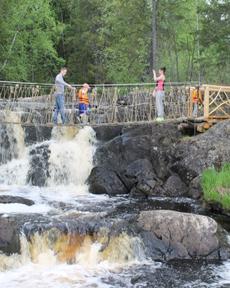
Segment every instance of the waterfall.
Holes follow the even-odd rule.
[[[95,133],[91,127],[86,127],[80,130],[74,138],[70,140],[64,135],[60,135],[60,131],[54,129],[52,136],[54,140],[50,143],[49,147],[50,151],[49,164],[49,171],[50,177],[48,180],[48,186],[75,184],[73,185],[83,186],[89,175],[93,166],[93,157],[95,150]]]
[[[35,233],[29,240],[23,235],[21,235],[21,255],[14,255],[8,256],[0,254],[0,287],[9,288],[17,287],[21,288],[38,287],[71,287],[77,288],[84,287],[113,287],[104,283],[103,278],[110,277],[123,269],[127,269],[131,265],[139,261],[143,261],[144,253],[141,241],[136,237],[131,237],[124,233],[119,236],[114,236],[109,242],[106,249],[102,249],[105,238],[88,235],[81,235],[63,234],[55,230],[51,230],[42,234]],[[111,255],[108,251],[114,251]],[[139,250],[140,254],[135,253]]]
[[[11,124],[9,123],[16,123],[20,122],[20,115],[17,113],[10,111],[1,111],[0,116],[0,121],[4,122],[8,122],[9,124],[1,124],[0,127],[0,164],[4,164],[14,159],[22,158],[25,150],[24,135],[24,133],[23,128],[19,125]]]
[[[46,186],[52,186],[75,185],[82,191],[86,191],[85,182],[93,166],[93,157],[95,149],[95,133],[92,128],[88,127],[81,129],[74,129],[70,127],[56,127],[52,129],[52,140],[26,147],[23,140],[24,138],[23,129],[17,125],[12,125],[4,127],[4,131],[7,131],[7,135],[14,135],[16,140],[9,139],[10,143],[8,149],[9,151],[7,155],[11,154],[10,161],[3,161],[0,167],[0,183],[7,185],[23,185]],[[12,128],[16,132],[12,133]],[[10,145],[13,140],[14,145]]]

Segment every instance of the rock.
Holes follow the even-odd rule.
[[[202,195],[202,194],[201,177],[199,176],[195,178],[191,181],[191,182],[189,186],[189,196],[194,199],[200,199]]]
[[[24,140],[26,145],[30,145],[49,140],[51,139],[52,129],[52,127],[35,125],[31,124],[32,125],[24,124],[22,126],[25,134],[25,138]]]
[[[145,243],[153,258],[157,259],[161,258],[165,260],[180,259],[216,259],[229,257],[229,247],[226,249],[224,241],[219,235],[218,224],[212,219],[206,216],[178,212],[167,210],[157,210],[155,211],[145,211],[140,213],[138,220],[138,226],[144,230],[142,234],[144,242]]]
[[[103,194],[114,195],[125,194],[129,193],[127,188],[121,180],[117,173],[115,171],[107,169],[103,167],[96,167],[94,168],[93,168],[90,175],[88,179],[89,189],[90,193],[97,194]]]
[[[0,197],[0,203],[4,204],[15,203],[23,204],[29,206],[30,206],[34,205],[34,201],[21,197],[16,196],[2,195]]]
[[[223,121],[212,128],[205,133],[194,137],[184,139],[182,135],[177,128],[178,122],[168,122],[161,124],[151,123],[140,125],[118,125],[113,133],[110,128],[98,128],[97,133],[104,142],[101,142],[95,154],[95,167],[103,168],[104,173],[109,173],[108,178],[110,178],[110,186],[112,186],[112,178],[117,182],[123,182],[117,186],[125,186],[126,193],[130,193],[133,196],[167,196],[171,197],[180,196],[185,196],[197,199],[201,197],[201,189],[199,179],[205,168],[214,167],[220,168],[223,163],[230,162],[230,121]],[[116,174],[116,176],[111,177],[111,171]],[[108,137],[105,136],[108,130]],[[96,190],[90,188],[91,191]]]
[[[105,142],[109,141],[122,134],[122,125],[111,126],[107,126],[101,125],[103,126],[99,126],[93,127],[93,128],[96,133],[96,136],[97,140],[104,142]]]
[[[129,191],[132,190],[135,186],[135,189],[141,193],[148,194],[146,195],[151,194],[156,184],[156,178],[157,180],[155,173],[154,173],[152,165],[149,160],[145,159],[138,159],[130,164],[121,175],[123,181],[126,185],[128,187]]]
[[[228,121],[223,121],[217,124],[205,133],[192,138],[188,141],[181,141],[177,146],[175,150],[175,157],[171,169],[180,176],[183,181],[188,184],[195,178],[201,175],[204,170],[208,168],[213,167],[219,168],[225,163],[230,162],[230,120],[226,120]]]
[[[49,158],[50,152],[48,144],[40,144],[42,145],[37,145],[35,148],[31,149],[30,154],[31,159],[30,160],[30,168],[27,176],[27,180],[31,185],[36,186],[42,187],[46,185],[47,179],[49,176],[50,178],[49,171]]]
[[[161,196],[164,191],[161,186],[165,178],[167,179],[171,174],[168,168],[171,157],[169,152],[173,148],[173,144],[177,141],[181,134],[178,132],[176,123],[165,123],[160,125],[155,123],[148,123],[150,124],[138,125],[127,125],[122,128],[122,130],[116,129],[115,133],[116,137],[104,143],[100,144],[95,154],[95,168],[103,169],[103,178],[110,178],[108,186],[113,187],[112,180],[113,178],[116,182],[114,187],[117,187],[117,182],[122,182],[116,190],[120,191],[120,186],[124,187],[121,189],[123,192],[125,186],[125,193],[129,193],[140,196],[141,194],[151,196],[156,195]],[[98,128],[96,131],[100,138],[106,139],[105,134],[105,128]],[[90,186],[95,183],[95,171],[91,174],[88,182]],[[94,187],[89,187],[93,194],[93,191],[99,191]],[[110,129],[108,139],[112,138]],[[159,157],[159,151],[162,151],[162,157]],[[110,189],[102,189],[100,186],[100,190],[105,191]],[[110,174],[106,177],[106,173]],[[94,179],[91,181],[93,175]],[[99,133],[100,129],[103,130]],[[108,181],[103,181],[104,183]]]
[[[188,188],[181,180],[177,175],[173,175],[169,177],[164,186],[165,194],[166,196],[173,197],[178,197],[187,195],[188,189]]]
[[[0,217],[0,253],[1,251],[7,254],[16,253],[18,253],[20,250],[19,228],[18,225],[17,220],[14,218],[10,218]]]

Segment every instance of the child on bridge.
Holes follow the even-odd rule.
[[[81,89],[76,94],[76,98],[80,99],[79,100],[79,112],[81,120],[84,123],[88,122],[89,105],[89,101],[88,92],[90,88],[90,87],[86,82]]]

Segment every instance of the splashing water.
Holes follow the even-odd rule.
[[[22,127],[20,125],[8,124],[6,125],[0,125],[0,144],[1,148],[0,153],[0,164],[2,163],[3,164],[8,162],[12,160],[13,159],[18,159],[22,157],[25,151],[24,135],[24,131]],[[19,122],[20,120],[20,115],[17,113],[10,111],[1,111],[0,116],[0,120],[4,122],[6,122],[5,121],[10,123]]]
[[[66,137],[66,133],[63,135],[58,134],[55,130],[53,134],[54,139],[59,139],[51,142],[49,148],[51,152],[49,161],[50,167],[50,178],[48,182],[49,186],[63,185],[74,184],[72,185],[84,186],[87,179],[93,166],[93,157],[95,150],[95,133],[90,127],[86,127],[80,130],[76,136],[71,140]]]
[[[50,232],[43,235],[35,234],[29,242],[23,234],[21,237],[21,255],[4,256],[0,254],[0,283],[1,287],[8,288],[17,287],[21,288],[38,287],[80,287],[114,287],[103,282],[103,278],[108,278],[112,275],[127,269],[132,265],[142,262],[143,264],[145,258],[142,244],[138,238],[129,236],[125,234],[113,238],[108,245],[107,251],[101,252],[103,239],[96,239],[88,235],[83,236],[73,235],[59,235],[59,237],[50,237]],[[108,250],[115,251],[111,256],[108,252]],[[73,264],[66,264],[71,261]],[[125,287],[132,287],[130,284]],[[139,253],[135,254],[138,249]]]

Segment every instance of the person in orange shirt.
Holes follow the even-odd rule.
[[[86,82],[81,89],[79,91],[77,95],[77,96],[79,100],[79,112],[81,119],[85,118],[89,109],[89,101],[88,92],[90,88],[90,87]]]
[[[200,89],[199,85],[198,87],[197,85],[196,88],[192,91],[192,95],[193,111],[192,116],[195,117],[197,117],[198,111],[198,105],[201,105],[203,103],[202,96]]]

